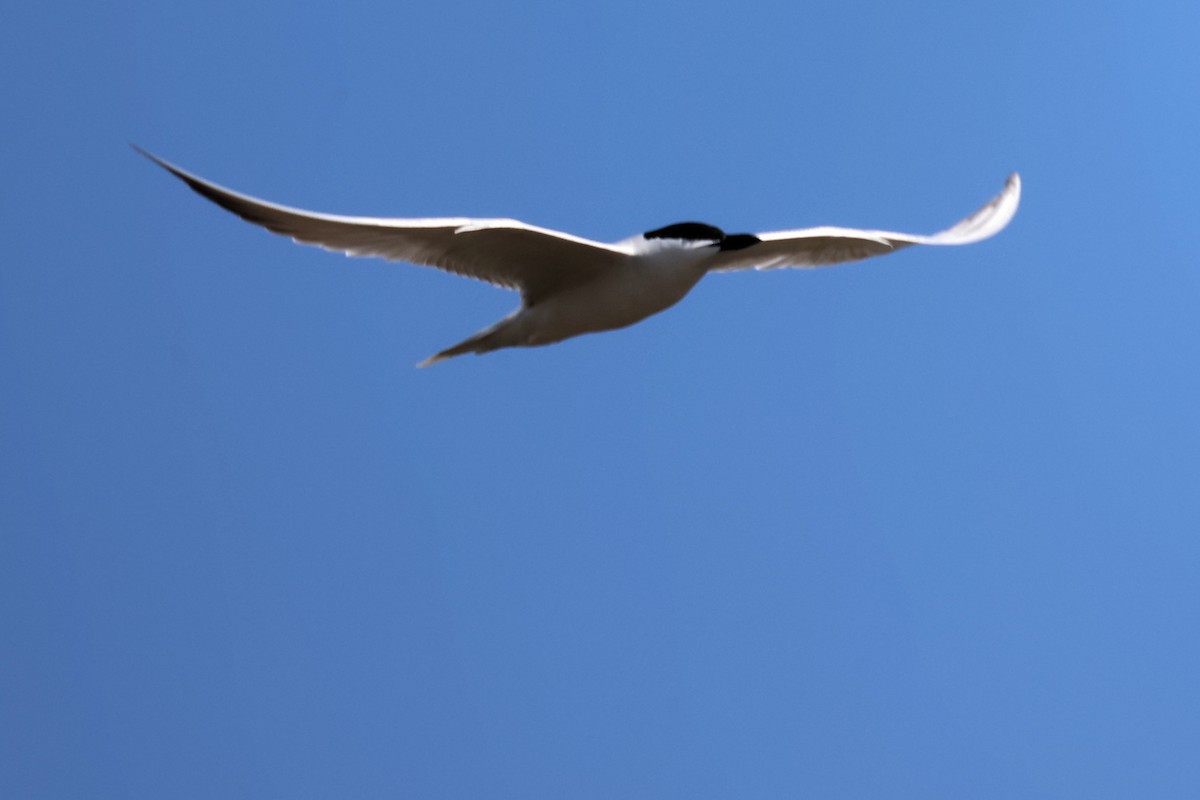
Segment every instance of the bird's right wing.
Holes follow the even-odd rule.
[[[296,241],[355,256],[372,256],[432,267],[520,291],[528,305],[559,288],[581,282],[623,261],[629,255],[621,248],[508,219],[440,218],[418,219],[355,217],[316,213],[267,202],[220,187],[136,147],[138,151],[182,180],[194,191],[241,218]]]
[[[1012,173],[1001,191],[974,213],[947,229],[935,234],[927,235],[831,227],[823,227],[756,234],[759,241],[742,248],[719,252],[709,262],[711,272],[754,268],[759,270],[786,267],[820,267],[850,262],[888,253],[913,245],[959,245],[977,242],[995,235],[1007,225],[1016,212],[1020,201],[1021,183],[1018,174]]]

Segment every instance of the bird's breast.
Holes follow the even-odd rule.
[[[521,311],[513,323],[512,335],[523,344],[546,344],[586,333],[617,329],[634,324],[673,305],[685,296],[704,274],[697,258],[649,258],[636,256],[588,282],[557,293]]]

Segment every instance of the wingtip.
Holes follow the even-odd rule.
[[[167,166],[165,162],[161,159],[134,142],[129,142],[129,145],[133,151],[161,166]]]
[[[1021,178],[1017,172],[1013,172],[1008,177],[1002,190],[976,212],[949,229],[931,237],[931,243],[940,244],[968,244],[989,238],[1006,228],[1017,212],[1021,199]]]
[[[1019,173],[1014,171],[1009,177],[1006,187],[1013,195],[1018,206],[1019,204],[1023,186],[1021,177]]]
[[[134,143],[130,142],[130,146],[134,151],[143,156],[152,162],[178,177],[185,180],[194,179],[191,174]]]
[[[998,205],[1006,207],[1001,210],[1000,215],[1006,217],[1000,228],[1004,227],[1015,214],[1020,204],[1022,188],[1022,181],[1019,173],[1014,170],[1008,177],[998,200]]]

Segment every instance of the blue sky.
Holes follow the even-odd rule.
[[[1193,3],[614,3],[598,4],[32,3],[8,8],[2,33],[4,256],[0,286],[0,796],[28,798],[1191,797],[1200,792],[1200,373],[1200,277],[1190,238],[1200,206],[1199,8]],[[688,218],[743,231],[827,224],[932,232],[963,216],[1020,169],[1026,197],[1009,230],[972,248],[918,250],[838,269],[710,276],[680,305],[629,330],[414,369],[414,363],[508,313],[515,295],[433,271],[304,249],[231,218],[131,152],[131,140],[224,185],[290,205],[346,214],[508,216],[606,241]]]

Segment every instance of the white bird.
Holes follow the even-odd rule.
[[[374,256],[433,267],[521,292],[521,304],[511,315],[419,364],[425,366],[466,353],[482,354],[503,348],[546,345],[582,334],[617,329],[634,324],[679,302],[708,272],[835,265],[890,253],[911,245],[961,245],[980,241],[1001,232],[1016,212],[1020,197],[1020,177],[1013,172],[1001,192],[970,216],[942,232],[926,236],[883,231],[825,227],[751,234],[727,234],[715,226],[694,222],[672,224],[609,245],[510,219],[460,218],[409,219],[339,216],[294,209],[241,194],[204,180],[135,146],[136,150],[184,181],[192,190],[242,218],[293,240],[356,256]]]

